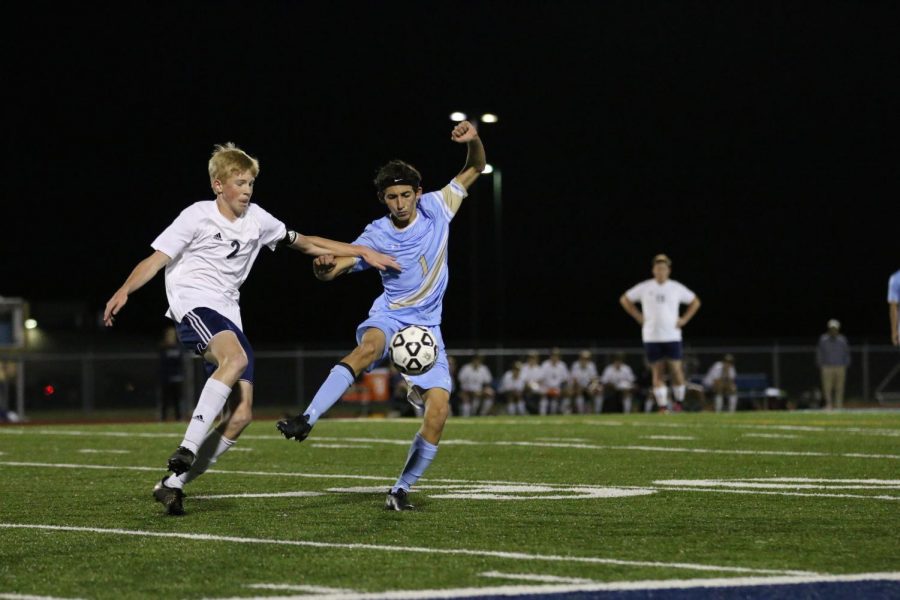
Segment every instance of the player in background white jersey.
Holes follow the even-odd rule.
[[[682,341],[682,330],[700,309],[700,301],[696,294],[677,281],[670,279],[671,261],[665,254],[658,254],[653,258],[652,265],[653,278],[644,281],[631,288],[620,297],[620,303],[624,310],[642,326],[642,337],[648,361],[652,368],[653,392],[658,404],[663,410],[667,410],[668,404],[664,373],[667,364],[671,379],[673,394],[676,405],[675,409],[679,411],[684,399],[686,390],[682,361],[683,352]],[[688,305],[683,314],[679,314],[681,304]],[[641,304],[641,309],[636,308],[636,304]]]
[[[488,367],[484,364],[482,355],[476,353],[470,362],[466,364],[460,369],[457,377],[459,384],[459,392],[461,408],[461,416],[466,417],[478,414],[488,415],[493,405],[494,391],[492,384],[493,377]]]
[[[603,389],[602,398],[611,397],[616,394],[620,397],[623,413],[628,415],[632,409],[632,395],[636,378],[630,366],[624,362],[624,354],[620,352],[614,355],[613,362],[605,367],[600,379]],[[595,412],[601,412],[602,406],[602,400],[600,406],[595,406]]]
[[[574,400],[577,414],[585,414],[585,395],[590,395],[594,405],[594,412],[600,413],[602,409],[603,391],[598,378],[596,365],[589,350],[583,350],[579,355],[578,359],[572,363],[570,370],[571,376],[572,396]]]
[[[523,415],[527,414],[527,410],[524,395],[526,385],[526,381],[523,372],[523,362],[517,361],[513,363],[512,367],[503,374],[499,391],[506,404],[507,414],[514,415],[518,414]]]
[[[703,383],[705,387],[714,393],[714,400],[715,412],[720,413],[723,408],[724,395],[727,394],[729,402],[729,412],[734,413],[737,409],[738,400],[736,382],[736,370],[734,364],[734,357],[730,354],[725,354],[722,360],[716,362],[712,365],[704,378]]]
[[[568,387],[570,375],[567,365],[562,361],[559,348],[553,348],[549,358],[541,364],[541,384],[542,396],[540,402],[540,415],[560,413],[561,403],[568,401]]]
[[[525,382],[525,386],[523,396],[527,407],[531,406],[530,410],[534,412],[534,407],[539,404],[539,401],[542,395],[542,386],[541,382],[543,373],[539,355],[537,351],[530,351],[527,355],[522,367],[522,377]]]
[[[451,141],[467,145],[466,163],[452,181],[439,190],[423,194],[420,173],[410,164],[396,159],[379,168],[375,181],[378,199],[385,204],[389,214],[370,223],[355,243],[375,248],[390,249],[404,270],[382,272],[383,293],[373,301],[368,318],[356,328],[357,346],[333,368],[304,412],[295,417],[279,421],[277,427],[286,438],[301,441],[307,437],[317,420],[337,401],[360,373],[387,357],[387,343],[394,333],[406,325],[425,325],[432,331],[438,346],[438,361],[427,373],[407,378],[415,403],[424,402],[424,418],[422,426],[413,441],[404,467],[398,479],[387,495],[385,509],[401,511],[414,508],[408,499],[408,492],[434,459],[450,409],[449,402],[452,384],[447,357],[440,328],[443,298],[449,277],[448,252],[450,225],[472,185],[486,165],[483,145],[475,127],[464,120],[452,129]],[[314,260],[314,271],[319,279],[327,281],[351,271],[361,271],[370,265],[357,259],[322,256]]]
[[[163,478],[154,490],[154,496],[172,516],[183,514],[183,486],[205,472],[235,441],[251,420],[254,373],[253,351],[243,331],[239,305],[239,288],[246,279],[261,248],[289,247],[314,256],[336,253],[371,260],[381,269],[399,266],[396,261],[371,249],[298,234],[257,205],[250,202],[259,170],[258,161],[232,144],[216,146],[208,165],[210,184],[215,194],[215,200],[196,202],[185,209],[152,243],[153,253],[139,263],[105,306],[104,317],[105,326],[111,326],[131,294],[147,283],[164,267],[169,308],[166,314],[176,323],[179,342],[203,357],[208,376],[182,442],[168,460],[168,468],[174,474]],[[231,409],[214,430],[209,430],[222,411],[237,384]]]

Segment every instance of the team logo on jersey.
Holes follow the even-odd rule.
[[[223,237],[222,239],[221,233],[218,232],[212,237],[216,240],[222,241]]]

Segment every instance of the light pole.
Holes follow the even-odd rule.
[[[492,176],[492,194],[494,218],[495,262],[496,267],[495,282],[495,292],[497,335],[497,342],[502,345],[505,316],[504,287],[502,221],[502,174],[499,168],[487,163],[482,174]],[[474,282],[471,288],[471,309],[470,321],[473,341],[477,343],[479,318],[478,277],[477,243],[478,235],[477,227],[479,222],[477,215],[477,211],[473,209],[470,213],[472,229],[472,246],[470,254],[470,261]],[[483,113],[478,119],[479,123],[492,124],[496,123],[500,120],[495,113]],[[460,122],[468,118],[465,113],[457,111],[450,114],[451,121]]]

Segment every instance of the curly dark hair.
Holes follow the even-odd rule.
[[[420,187],[422,177],[419,171],[414,167],[404,161],[395,159],[387,163],[378,169],[374,182],[377,192],[380,198],[385,189],[394,185],[411,185],[415,190]]]

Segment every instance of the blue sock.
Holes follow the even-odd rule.
[[[320,387],[304,414],[308,416],[310,425],[315,424],[319,418],[336,403],[355,379],[355,375],[350,367],[343,363],[339,363],[333,367],[325,381]]]
[[[393,492],[399,489],[409,490],[418,480],[422,476],[437,454],[438,446],[432,444],[423,439],[421,434],[417,433],[414,439],[409,452],[406,464],[399,478],[391,490]]]

